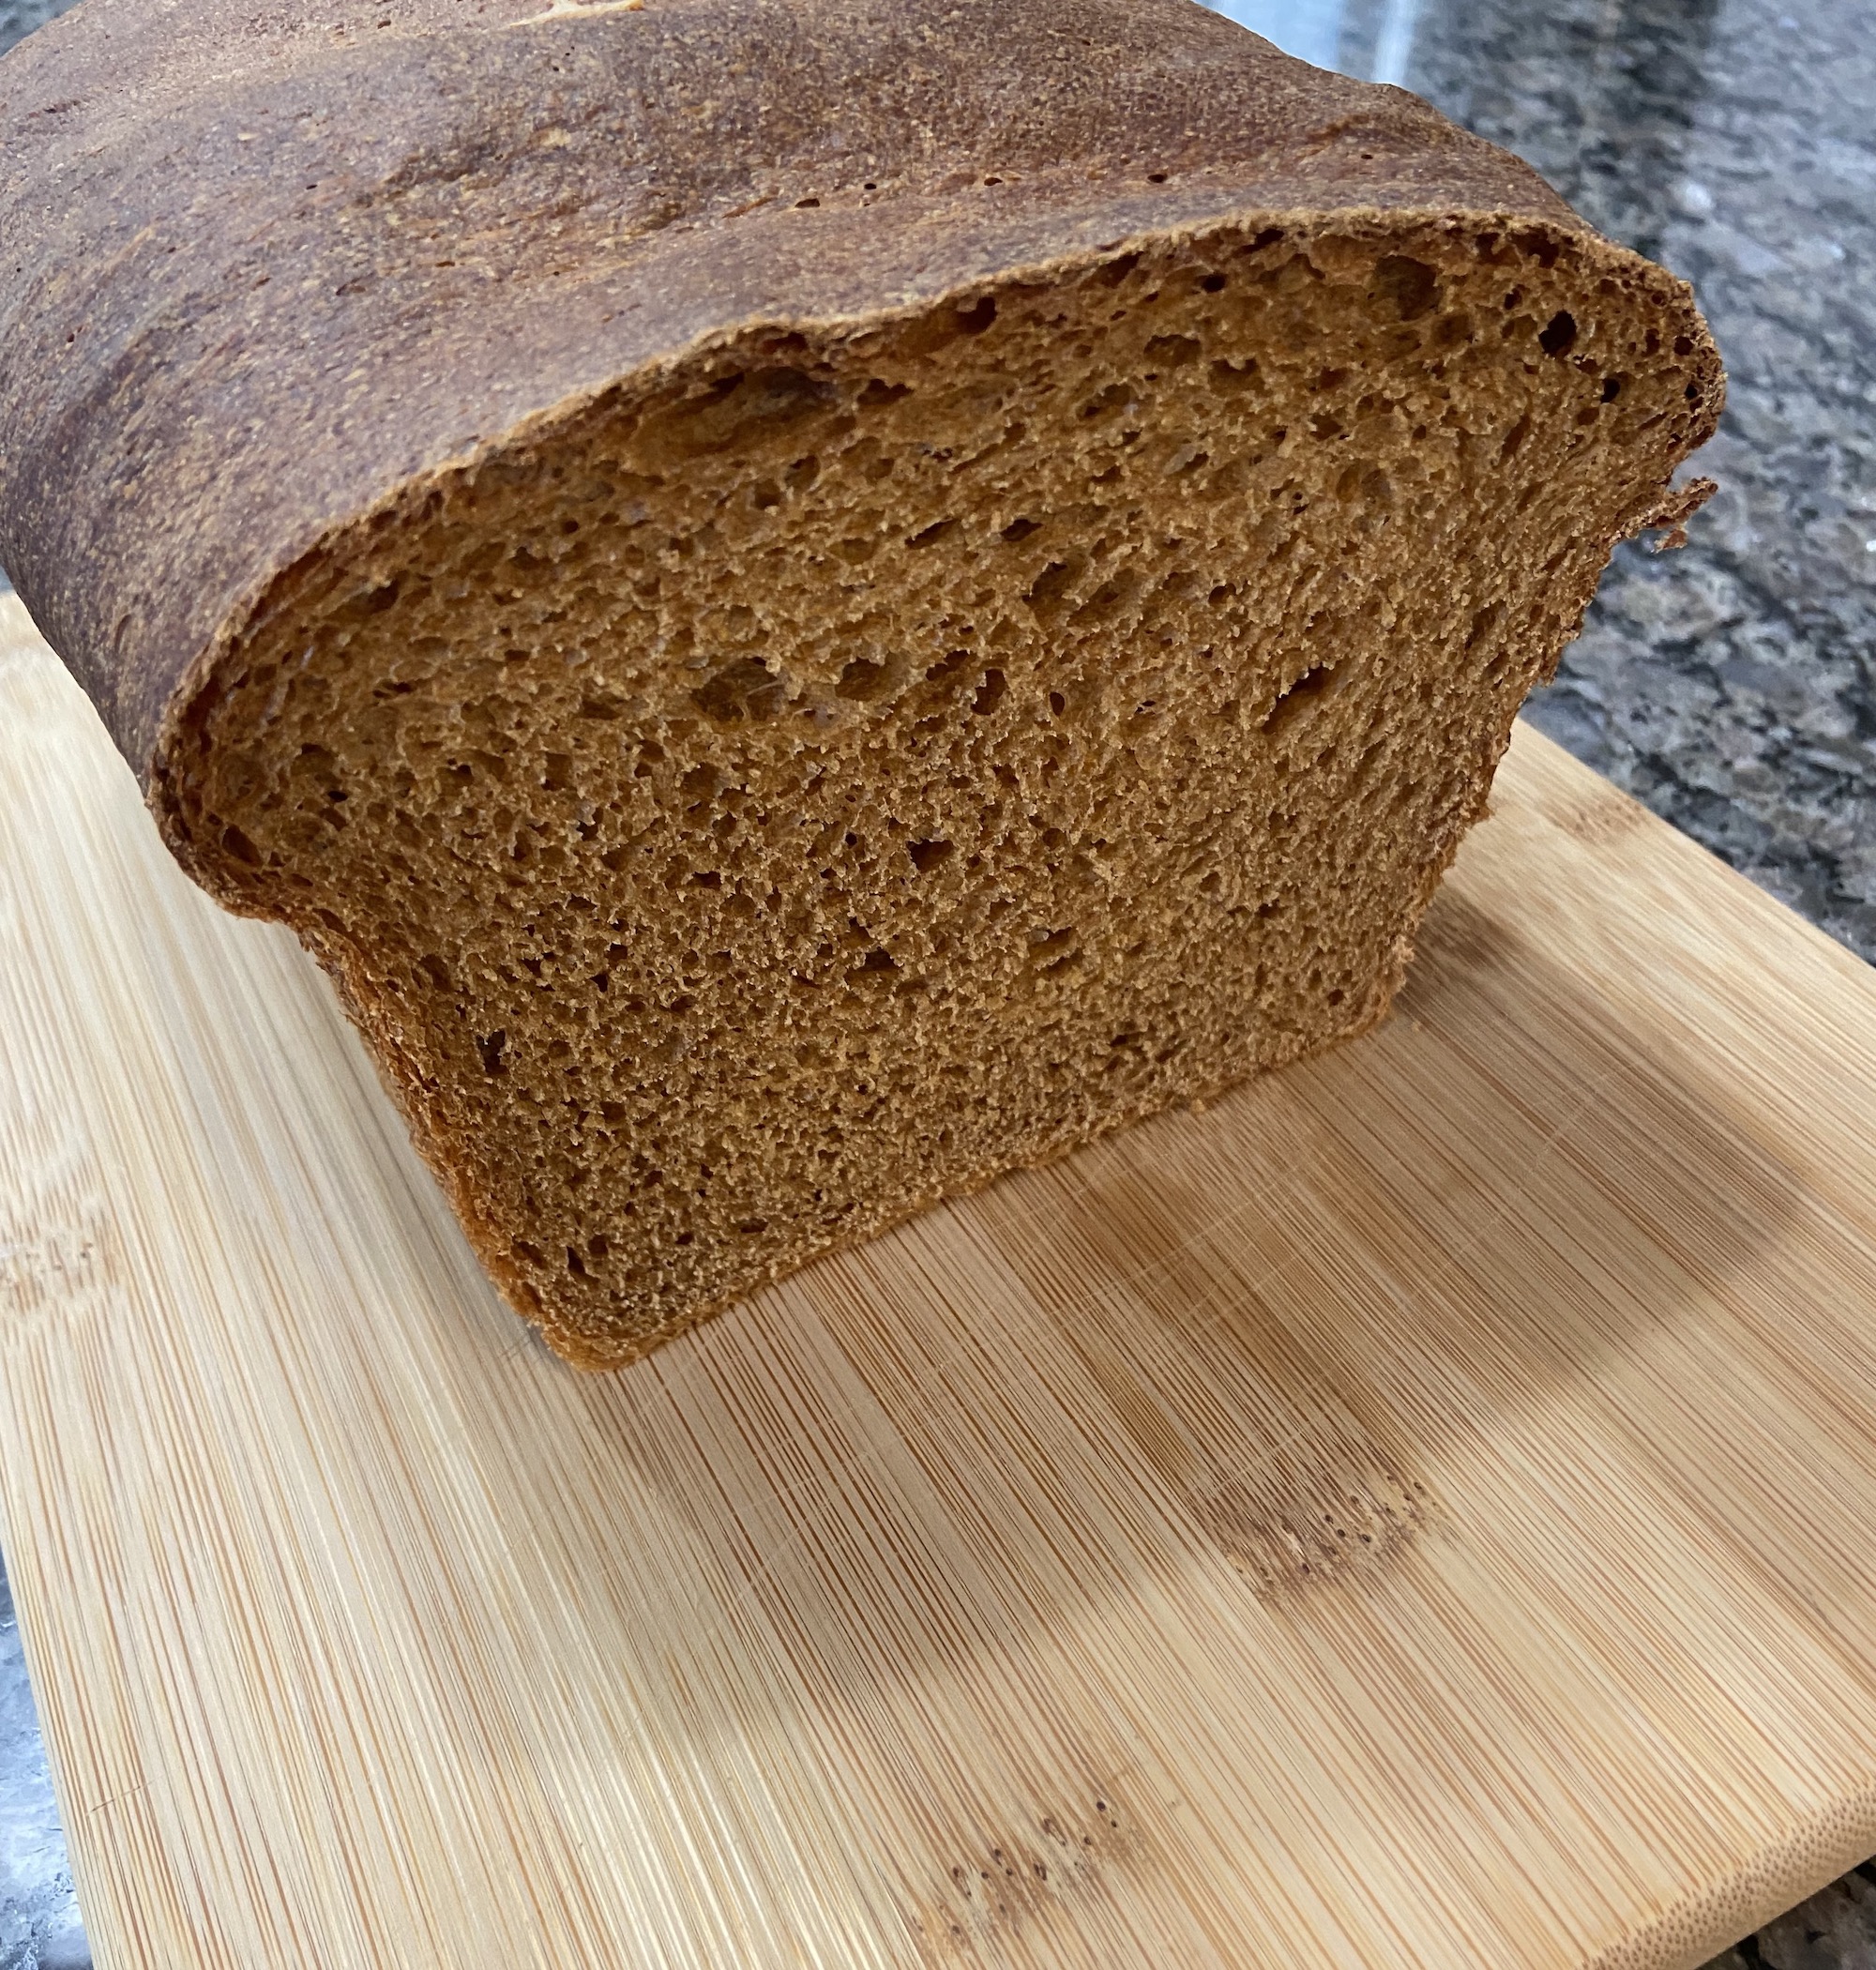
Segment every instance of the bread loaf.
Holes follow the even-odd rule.
[[[1613,542],[1691,508],[1669,478],[1716,422],[1721,370],[1686,286],[1589,230],[1533,173],[1401,93],[1312,70],[1188,0],[91,0],[0,60],[0,557],[143,780],[162,834],[191,876],[231,909],[288,923],[335,979],[480,1254],[518,1311],[582,1366],[617,1365],[814,1255],[1126,1122],[1357,1035],[1387,1009],[1422,910],[1487,794],[1519,704],[1575,631]]]

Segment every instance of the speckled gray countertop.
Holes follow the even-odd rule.
[[[1462,123],[1530,159],[1595,223],[1692,280],[1728,363],[1731,397],[1720,433],[1697,462],[1722,484],[1678,554],[1623,549],[1556,683],[1527,709],[1547,733],[1853,948],[1876,962],[1876,7],[1868,0],[1220,0],[1229,12],[1309,60],[1414,87]],[[10,1602],[0,1575],[0,1970],[80,1970],[90,1962],[79,1926]],[[1876,1870],[1862,1868],[1726,1955],[1711,1970],[1876,1970]],[[0,52],[70,1],[0,0]]]
[[[1728,364],[1730,399],[1720,432],[1698,461],[1722,486],[1676,555],[1623,551],[1554,686],[1529,711],[1546,732],[1868,959],[1876,961],[1876,9],[1858,0],[1571,0],[1537,7],[1504,0],[1452,0],[1427,8],[1407,80],[1459,120],[1527,157],[1596,224],[1692,280]]]

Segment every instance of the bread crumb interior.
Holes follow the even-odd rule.
[[[1469,238],[1430,227],[1420,238],[1233,230],[979,293],[902,321],[817,334],[758,330],[627,385],[340,537],[295,570],[190,709],[176,809],[225,901],[289,922],[337,977],[495,1277],[557,1348],[587,1366],[613,1366],[823,1250],[1128,1120],[1323,1048],[1382,1016],[1420,910],[1485,796],[1519,704],[1575,629],[1615,534],[1687,440],[1698,387],[1654,299],[1603,279],[1594,309],[1554,233]]]

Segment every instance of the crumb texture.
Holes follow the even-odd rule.
[[[1358,1033],[1385,1011],[1421,909],[1484,799],[1518,705],[1575,629],[1613,542],[1657,510],[1669,472],[1710,423],[1717,372],[1686,298],[1646,265],[1566,230],[1225,225],[835,332],[755,328],[626,382],[335,536],[291,570],[185,710],[164,798],[191,869],[234,907],[286,919],[338,977],[492,1270],[557,1348],[590,1367],[618,1363],[818,1252],[1115,1126]]]

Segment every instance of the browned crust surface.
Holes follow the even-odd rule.
[[[1413,96],[1314,70],[1188,0],[902,0],[885,10],[852,0],[682,0],[540,15],[529,0],[341,0],[333,8],[90,0],[0,60],[0,235],[8,244],[0,305],[0,559],[147,785],[179,685],[209,665],[280,575],[333,532],[420,479],[663,358],[759,324],[861,319],[1120,241],[1246,216],[1465,214],[1579,232],[1582,225],[1526,165],[1458,130]]]

